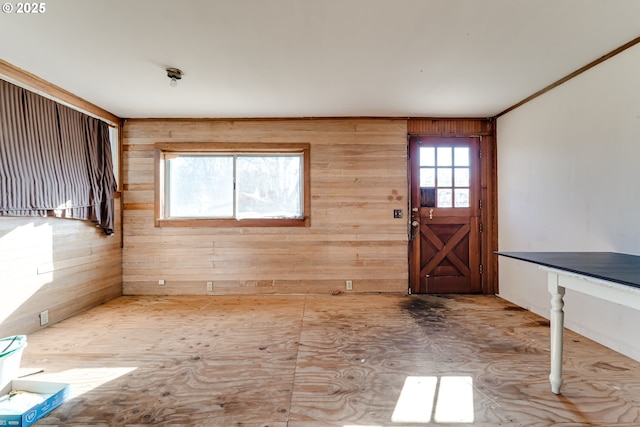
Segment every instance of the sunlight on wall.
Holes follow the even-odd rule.
[[[37,265],[53,262],[53,232],[50,224],[36,225],[32,223],[16,227],[0,238],[0,298],[2,302],[0,306],[0,323],[6,319],[40,289],[53,280],[53,272],[38,273]]]
[[[473,384],[472,378],[468,376],[445,376],[439,377],[433,376],[421,377],[411,376],[406,379],[390,421],[397,423],[429,423],[432,419],[437,423],[472,423],[474,419]]]

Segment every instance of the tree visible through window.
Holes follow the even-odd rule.
[[[186,220],[213,220],[224,226],[232,225],[230,221],[242,222],[246,226],[247,220],[264,220],[264,223],[253,221],[253,226],[278,225],[276,220],[298,220],[304,223],[289,223],[281,225],[306,225],[305,208],[308,203],[308,173],[305,169],[305,152],[308,157],[308,148],[301,150],[296,144],[295,149],[285,147],[281,150],[270,150],[266,152],[230,152],[224,149],[201,152],[180,151],[178,146],[175,151],[161,150],[158,178],[160,180],[161,204],[158,221],[163,222],[174,220],[183,221],[183,225],[194,226],[193,222],[184,225]],[[181,223],[174,221],[170,225],[175,227]]]
[[[237,156],[236,168],[237,218],[302,218],[302,193],[301,189],[302,155],[298,155],[258,156]]]
[[[205,218],[302,218],[301,171],[302,155],[181,155],[166,161],[166,208],[165,217],[172,218],[188,217]]]

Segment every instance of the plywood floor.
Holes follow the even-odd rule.
[[[551,393],[547,378],[549,361],[548,321],[495,297],[477,296],[330,295],[324,296],[255,296],[122,297],[29,336],[22,362],[22,373],[45,369],[30,378],[72,383],[72,398],[37,425],[86,426],[268,426],[272,427],[466,425],[489,426],[640,426],[640,364],[571,332],[566,331],[565,380],[561,397]]]

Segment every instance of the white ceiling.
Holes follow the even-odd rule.
[[[158,117],[324,117],[353,116],[434,117],[491,117],[539,90],[640,35],[640,0],[170,0],[46,0],[43,14],[0,13],[0,58],[63,88],[123,118]],[[183,70],[185,76],[175,89],[170,87],[165,68],[174,66]]]

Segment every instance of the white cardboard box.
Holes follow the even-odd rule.
[[[34,393],[50,395],[47,399],[33,406],[29,410],[21,411],[16,410],[15,413],[0,413],[0,426],[22,427],[26,427],[30,426],[59,406],[69,398],[70,390],[69,384],[16,379],[12,381],[0,391],[0,398],[6,395],[12,390],[20,390]]]

